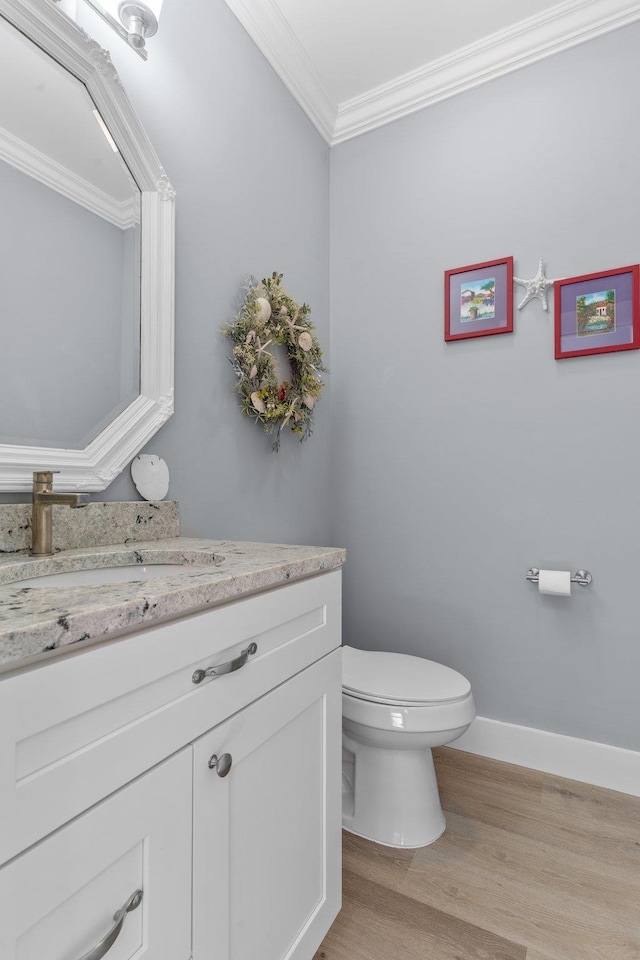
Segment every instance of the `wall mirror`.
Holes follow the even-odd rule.
[[[49,0],[0,0],[0,200],[3,212],[0,222],[0,492],[30,490],[33,469],[56,469],[58,490],[104,490],[173,412],[174,192],[125,94],[108,55]]]

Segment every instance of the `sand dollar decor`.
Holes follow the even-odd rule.
[[[147,501],[161,501],[167,496],[169,485],[169,471],[166,462],[157,455],[147,454],[141,454],[134,459],[131,464],[131,472],[133,481],[140,495]]]
[[[323,390],[321,373],[327,371],[322,362],[322,352],[309,317],[311,308],[305,303],[299,304],[282,288],[283,275],[274,272],[272,276],[257,283],[254,277],[249,279],[244,302],[239,314],[222,331],[234,341],[232,361],[237,378],[236,386],[243,412],[261,424],[266,432],[276,436],[271,448],[278,451],[282,430],[288,426],[303,442],[311,435],[313,409]],[[269,348],[275,349],[278,344],[285,348],[290,370],[285,380],[279,375],[276,360]]]

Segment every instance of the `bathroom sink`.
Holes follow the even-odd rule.
[[[180,574],[187,574],[191,572],[198,572],[204,569],[213,568],[209,565],[162,563],[155,564],[149,563],[132,565],[78,570],[39,576],[14,582],[6,586],[15,587],[53,587],[72,588],[78,586],[92,586],[143,581]]]

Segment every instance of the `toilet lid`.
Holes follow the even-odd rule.
[[[419,657],[389,652],[363,651],[347,646],[343,646],[343,691],[361,699],[390,704],[412,704],[417,705],[465,699],[471,692],[470,683],[463,675],[444,665]]]

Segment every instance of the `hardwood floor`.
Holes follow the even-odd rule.
[[[640,799],[442,747],[433,753],[448,829],[433,845],[417,850],[395,850],[344,833],[343,908],[316,955],[318,960],[640,960]]]

